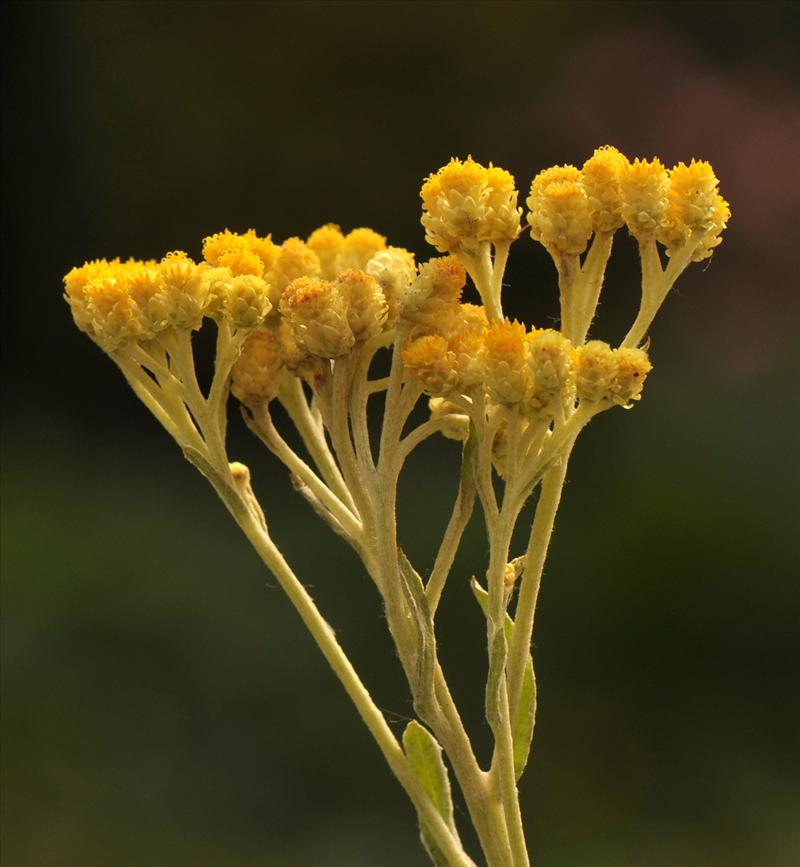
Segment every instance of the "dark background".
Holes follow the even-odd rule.
[[[322,222],[372,226],[424,257],[418,195],[421,178],[456,153],[507,167],[524,189],[538,170],[556,162],[581,162],[601,143],[671,163],[696,156],[713,162],[734,216],[714,259],[684,275],[653,329],[653,375],[635,412],[610,412],[595,422],[577,447],[545,579],[536,638],[540,712],[532,762],[521,784],[532,854],[540,867],[788,867],[800,861],[798,690],[797,389],[798,35],[797,3],[59,3],[9,4],[4,12],[3,525],[3,863],[9,867],[245,867],[422,865],[412,811],[299,620],[214,496],[122,381],[116,369],[71,323],[60,278],[72,265],[97,256],[157,257],[170,248],[199,254],[201,237],[225,227],[304,236]],[[276,538],[313,593],[398,732],[411,711],[373,589],[344,545],[319,524],[232,412],[231,454],[250,463]],[[483,629],[466,580],[485,564],[485,544],[478,520],[472,524],[444,598],[441,619],[443,660],[482,751]],[[453,495],[456,449],[445,441],[427,444],[411,462],[402,493],[402,542],[421,567],[429,566]],[[547,325],[557,311],[552,266],[539,246],[522,237],[512,252],[507,312]],[[596,335],[617,340],[633,318],[637,289],[636,251],[620,232]]]

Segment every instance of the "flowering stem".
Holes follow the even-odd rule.
[[[325,438],[324,427],[315,420],[305,396],[300,378],[295,376],[285,376],[281,382],[278,397],[299,433],[306,449],[316,465],[326,483],[351,511],[355,509],[355,505]]]
[[[562,453],[561,460],[546,473],[542,481],[540,493],[524,563],[515,615],[515,622],[509,654],[507,673],[509,702],[512,715],[516,713],[522,688],[522,677],[531,646],[535,613],[543,570],[567,471],[568,461],[572,446],[571,445]]]
[[[575,332],[574,336],[576,345],[584,344],[596,312],[603,283],[607,263],[610,256],[614,234],[613,232],[597,232],[580,270],[576,319],[574,326]]]
[[[381,712],[374,702],[336,638],[334,632],[322,616],[315,604],[264,528],[254,517],[243,501],[241,510],[232,505],[228,491],[219,492],[220,486],[226,484],[220,479],[211,481],[257,552],[284,590],[331,667],[339,679],[367,727],[377,743],[391,769],[403,787],[440,848],[452,867],[475,867],[430,799],[424,792],[414,771]]]

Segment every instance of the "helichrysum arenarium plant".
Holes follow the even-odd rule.
[[[63,280],[74,320],[116,363],[132,388],[212,486],[292,602],[417,810],[423,843],[436,865],[473,865],[460,840],[451,802],[450,770],[460,786],[486,862],[493,867],[525,867],[530,863],[516,788],[528,760],[534,727],[537,691],[530,646],[539,584],[571,452],[578,436],[597,413],[638,402],[651,365],[644,344],[655,314],[684,268],[712,256],[731,213],[709,163],[694,161],[667,170],[658,159],[630,161],[613,147],[602,147],[580,168],[567,165],[543,169],[530,184],[525,228],[551,255],[558,274],[561,330],[531,327],[504,317],[501,293],[509,247],[524,231],[514,178],[504,169],[455,159],[425,180],[421,192],[426,239],[441,255],[417,265],[412,254],[365,227],[344,234],[333,224],[277,245],[269,235],[224,231],[204,239],[201,262],[175,251],[158,261],[94,260],[70,271]],[[266,511],[253,493],[248,467],[230,460],[225,443],[229,394],[239,401],[248,427],[287,468],[295,486],[322,520],[355,549],[381,598],[419,721],[411,721],[398,741],[311,597],[272,539]],[[476,502],[483,513],[490,555],[482,580],[472,579],[472,591],[485,614],[488,667],[484,711],[495,742],[490,767],[480,766],[438,660],[435,625],[442,591]],[[396,489],[405,460],[425,439],[436,434],[460,443],[462,459],[456,500],[434,563],[417,570],[397,544]],[[588,339],[615,233],[624,226],[639,245],[642,276],[641,304],[619,346]],[[192,335],[210,319],[216,328],[216,359],[211,385],[203,389],[195,372]],[[511,551],[512,536],[524,505],[533,496],[537,504],[526,550]],[[271,410],[275,401],[283,405],[305,448],[299,454],[276,427]],[[383,408],[379,435],[368,426],[369,399]],[[430,417],[415,426],[408,420],[425,395]],[[390,354],[387,377],[375,375],[373,361],[384,350]],[[469,278],[480,304],[461,299]]]

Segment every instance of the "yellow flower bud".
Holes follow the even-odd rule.
[[[554,395],[559,394],[566,400],[570,400],[574,392],[575,361],[576,353],[571,342],[559,332],[552,330],[546,330],[529,334],[527,338],[528,361],[535,389]]]
[[[244,342],[240,355],[232,369],[231,391],[236,398],[246,405],[251,405],[272,400],[277,394],[283,364],[281,354],[280,340],[274,331],[253,331]]]
[[[65,290],[65,299],[70,306],[75,323],[83,331],[93,335],[92,315],[88,307],[88,301],[86,297],[85,290],[89,282],[109,273],[120,263],[118,258],[110,262],[104,259],[89,261],[81,266],[72,268],[63,278]]]
[[[346,354],[354,345],[354,336],[348,321],[347,302],[335,284],[312,277],[300,277],[289,284],[280,299],[280,311],[292,327],[296,341],[301,348],[314,355],[324,358],[336,358]]]
[[[622,199],[620,189],[620,177],[627,160],[617,149],[611,146],[605,146],[595,150],[593,155],[584,163],[581,173],[581,183],[586,194],[592,219],[592,224],[595,231],[612,232],[623,225],[622,212]]]
[[[386,248],[386,238],[369,228],[358,228],[351,231],[345,238],[344,246],[337,259],[336,265],[338,273],[349,269],[364,270],[367,264],[372,257]]]
[[[364,341],[380,333],[386,321],[388,313],[387,304],[381,288],[376,279],[363,271],[353,270],[345,270],[333,282],[347,303],[347,316],[349,325],[356,341]]]
[[[520,234],[521,210],[518,206],[518,192],[515,186],[515,179],[509,172],[490,163],[486,176],[486,183],[489,194],[487,200],[486,226],[483,231],[484,239],[494,243],[513,242]]]
[[[208,265],[203,267],[201,263],[202,277],[207,289],[207,296],[206,315],[216,320],[220,319],[224,314],[225,300],[231,290],[234,278],[230,268],[221,266],[215,267]]]
[[[388,320],[393,321],[397,317],[399,300],[408,288],[416,276],[416,267],[413,253],[399,247],[389,247],[378,252],[370,259],[365,268],[366,272],[375,278],[381,287],[388,306]]]
[[[327,224],[313,231],[307,241],[308,247],[317,255],[320,265],[320,276],[326,280],[332,280],[339,272],[337,263],[345,248],[345,238],[338,225],[333,224]]]
[[[645,351],[638,348],[621,348],[614,351],[614,357],[616,364],[614,376],[610,385],[610,398],[614,403],[624,406],[629,406],[633,400],[640,400],[642,389],[647,375],[653,368]]]
[[[236,328],[251,329],[261,325],[266,317],[272,309],[266,282],[260,277],[249,275],[241,275],[233,278],[227,290],[223,303],[223,314]]]
[[[270,301],[276,307],[285,290],[291,282],[301,277],[320,277],[321,273],[320,261],[315,252],[304,242],[298,238],[294,237],[288,239],[281,245],[279,254],[268,276],[268,280],[270,287]]]
[[[86,282],[83,292],[87,311],[91,321],[91,331],[99,342],[110,352],[121,344],[141,337],[142,331],[134,304],[128,292],[126,274],[126,265],[120,264]]]
[[[720,194],[716,194],[713,217],[711,226],[704,236],[702,241],[692,257],[694,262],[702,261],[710,257],[715,249],[722,241],[721,235],[726,226],[731,214],[730,207]]]
[[[499,403],[509,405],[516,404],[524,399],[530,386],[530,375],[526,358],[526,336],[525,327],[520,323],[506,320],[490,325],[484,336],[483,360],[487,390],[492,399]]]
[[[458,315],[460,298],[466,281],[466,272],[463,266],[454,256],[433,259],[421,266],[417,277],[400,299],[400,317],[415,324],[417,331],[438,332],[443,323],[449,326],[454,315]]]
[[[513,176],[504,170],[490,165],[488,169],[468,157],[465,162],[455,158],[426,179],[420,193],[423,203],[423,214],[421,221],[426,230],[426,240],[441,252],[473,251],[479,242],[504,243],[513,241],[519,233],[520,216]]]
[[[270,236],[259,237],[253,229],[249,229],[245,234],[234,233],[227,230],[205,238],[203,242],[203,253],[205,261],[214,267],[228,267],[234,276],[245,275],[252,275],[260,277],[274,265],[279,253],[279,248],[272,241]]]
[[[483,384],[485,380],[484,347],[484,337],[485,329],[479,331],[465,325],[460,329],[448,335],[448,346],[453,358],[453,363],[458,374],[461,390],[465,392],[474,387]]]
[[[640,240],[652,236],[664,223],[668,203],[669,173],[657,157],[650,161],[637,159],[624,165],[620,177],[620,186],[623,201],[622,214],[630,233]]]
[[[151,338],[171,325],[171,302],[166,292],[160,269],[155,262],[142,263],[128,263],[126,279],[128,292],[135,305],[135,311],[141,327],[142,339]]]
[[[444,437],[458,441],[465,441],[469,432],[469,417],[455,404],[442,397],[430,397],[429,406],[431,420],[440,422],[442,426],[440,430]]]
[[[169,323],[178,328],[196,329],[200,326],[208,296],[208,286],[202,278],[202,269],[182,251],[167,253],[158,265],[159,275],[163,283],[163,293],[169,312]]]
[[[589,201],[580,182],[580,172],[573,166],[557,166],[539,173],[532,182],[530,194],[526,202],[529,208],[528,220],[533,238],[543,244],[551,253],[578,255],[585,250],[593,230],[592,216]]]
[[[431,396],[441,396],[455,391],[458,386],[458,374],[455,367],[453,355],[449,350],[447,340],[439,335],[427,335],[411,341],[403,352],[403,360],[406,367],[422,384],[426,393]]]
[[[477,305],[468,303],[462,303],[459,306],[461,328],[474,333],[481,334],[489,327],[489,323],[485,308],[481,305]]]
[[[688,166],[681,162],[669,172],[670,181],[667,207],[664,224],[657,233],[658,240],[665,245],[667,255],[672,255],[684,245],[693,231],[709,232],[714,224],[718,193],[718,181],[710,164],[706,162],[698,162],[693,159]]]
[[[604,400],[611,396],[611,388],[617,373],[617,362],[613,350],[607,343],[597,340],[592,340],[577,349],[576,382],[577,394],[580,399],[593,402]]]

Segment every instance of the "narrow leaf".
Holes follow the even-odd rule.
[[[527,763],[533,736],[536,707],[536,684],[531,653],[529,653],[524,668],[519,702],[511,720],[515,774],[517,781],[521,776]],[[484,613],[488,617],[488,594],[473,576],[471,580],[471,587],[476,598]],[[514,624],[507,612],[504,625],[505,643],[510,647],[513,634]],[[489,686],[487,683],[487,718],[489,718],[490,699]],[[490,661],[490,682],[492,676]],[[498,682],[494,688],[500,687]]]
[[[528,761],[534,730],[536,707],[536,682],[530,653],[524,667],[521,689],[519,700],[512,723],[513,752],[515,776],[516,780],[520,779]]]
[[[442,758],[442,748],[430,732],[416,721],[412,720],[405,729],[402,739],[405,752],[423,789],[430,798],[437,810],[449,826],[453,827],[453,808],[448,773]]]
[[[415,702],[428,700],[432,694],[436,651],[435,634],[423,580],[408,559],[403,550],[398,548],[398,565],[410,610],[413,615],[418,635],[417,647],[415,648],[417,665],[416,681],[413,685]]]
[[[507,644],[505,635],[503,631],[498,630],[493,639],[491,648],[485,700],[485,709],[487,720],[492,727],[500,720],[500,689],[505,673],[505,667],[507,656]]]

